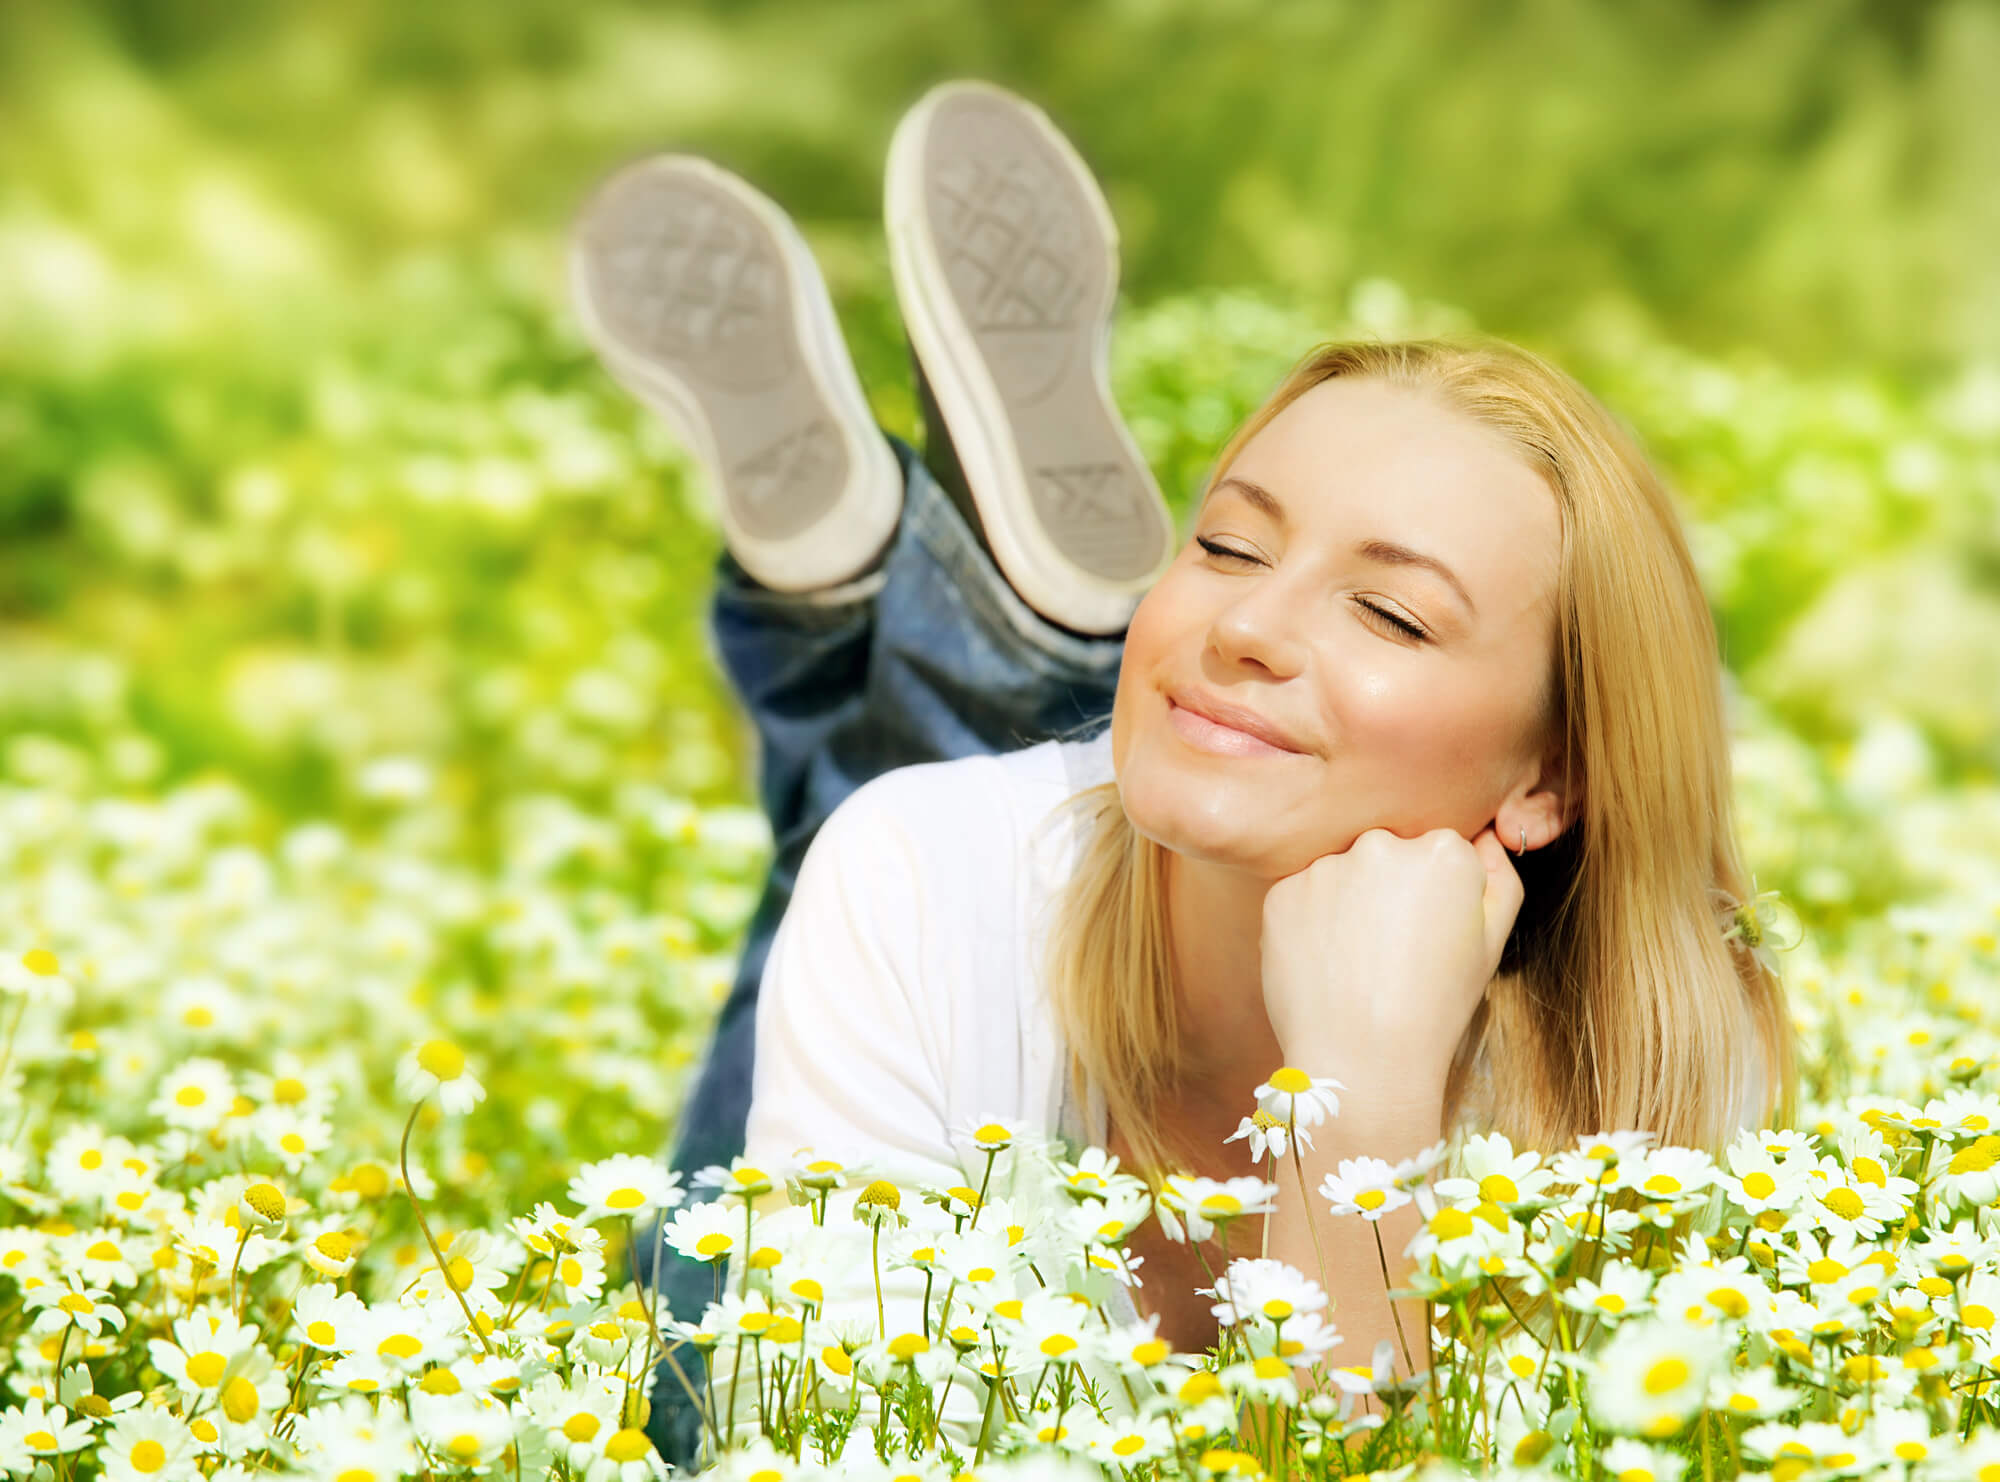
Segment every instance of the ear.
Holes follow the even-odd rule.
[[[1542,757],[1535,772],[1523,788],[1509,799],[1511,809],[1531,835],[1541,838],[1540,847],[1545,847],[1564,835],[1581,816],[1581,781],[1566,764],[1559,748],[1552,746]]]

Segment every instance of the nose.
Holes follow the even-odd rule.
[[[1245,583],[1238,595],[1215,615],[1209,635],[1209,647],[1228,664],[1252,664],[1278,678],[1289,678],[1300,672],[1305,662],[1306,644],[1298,629],[1305,606],[1302,596],[1272,574],[1264,574],[1257,581]]]

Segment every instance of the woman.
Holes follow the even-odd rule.
[[[898,291],[926,399],[931,469],[898,444],[888,470],[810,258],[775,207],[708,166],[654,161],[608,186],[585,222],[577,280],[593,340],[625,383],[683,427],[717,483],[727,543],[714,617],[721,655],[757,723],[779,858],[683,1131],[676,1166],[785,1163],[806,1147],[911,1183],[957,1184],[979,1161],[971,1129],[995,1118],[1103,1146],[1141,1172],[1248,1173],[1235,1133],[1280,1065],[1341,1083],[1340,1109],[1303,1161],[1308,1190],[1343,1157],[1412,1155],[1455,1126],[1492,1126],[1539,1147],[1619,1126],[1713,1149],[1786,1096],[1791,1064],[1779,982],[1723,931],[1749,883],[1736,849],[1716,634],[1668,494],[1624,428],[1577,384],[1528,353],[1491,341],[1333,345],[1309,355],[1222,451],[1183,546],[1105,390],[1103,351],[1116,273],[1112,223],[1081,161],[1039,112],[995,89],[959,84],[934,92],[902,123],[890,156],[888,222]],[[1281,1179],[1290,1197],[1246,1237],[1306,1271],[1320,1242],[1350,1362],[1394,1331],[1372,1241]],[[1146,1281],[1127,1301],[1184,1350],[1215,1338],[1202,1258],[1149,1224],[1134,1242]],[[676,1312],[696,1316],[713,1278],[702,1267],[665,1275]],[[689,1454],[693,1422],[683,1414],[665,1452]],[[1416,1216],[1382,1230],[1399,1250]]]

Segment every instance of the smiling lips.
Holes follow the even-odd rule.
[[[1301,749],[1276,727],[1253,713],[1201,695],[1169,695],[1169,718],[1177,732],[1192,748],[1213,754],[1236,756],[1272,756],[1301,754]]]

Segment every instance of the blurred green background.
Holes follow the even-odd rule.
[[[719,536],[700,483],[669,434],[620,394],[582,345],[565,298],[563,237],[585,193],[616,164],[656,149],[701,151],[742,172],[797,214],[827,273],[880,418],[906,434],[915,420],[879,226],[880,168],[896,116],[935,80],[977,74],[1043,104],[1100,174],[1122,231],[1126,294],[1114,350],[1118,394],[1178,513],[1223,436],[1316,339],[1482,327],[1554,356],[1632,423],[1680,490],[1740,707],[1738,769],[1753,867],[1829,933],[1924,889],[1992,889],[2000,678],[2000,8],[1976,0],[1294,3],[1199,0],[675,4],[131,1],[0,5],[0,759],[6,783],[48,799],[154,795],[201,778],[232,778],[262,809],[246,840],[316,817],[366,831],[400,787],[431,805],[403,845],[507,878],[574,878],[585,917],[600,897],[669,913],[724,964],[760,879],[757,859],[675,861],[675,809],[754,800],[749,740],[702,632]],[[653,1027],[700,1043],[700,1012],[668,994]],[[475,952],[462,970],[505,989]],[[645,848],[616,831],[646,818]]]

